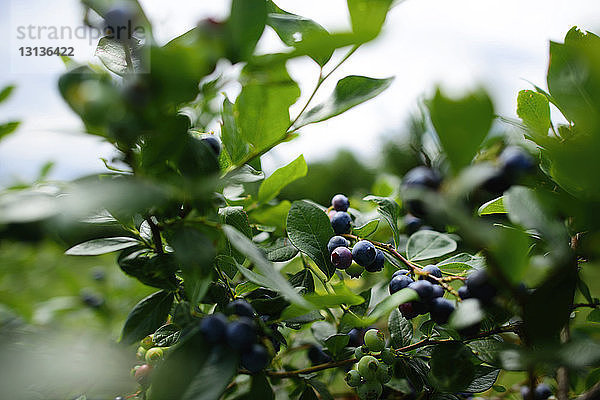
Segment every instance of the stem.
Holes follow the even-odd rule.
[[[162,240],[159,227],[158,226],[153,220],[153,217],[149,217],[145,219],[148,223],[151,230],[152,236],[152,238],[157,254],[163,254],[164,252],[162,244]]]

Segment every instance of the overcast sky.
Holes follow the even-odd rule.
[[[549,40],[560,41],[572,25],[597,33],[600,29],[600,0],[506,0],[501,2],[488,0],[408,0],[391,10],[381,37],[360,49],[331,78],[329,85],[324,85],[316,102],[328,96],[338,79],[350,74],[358,74],[379,78],[396,76],[392,86],[380,96],[334,119],[303,128],[300,139],[281,145],[264,160],[265,167],[270,171],[303,153],[309,162],[331,155],[335,148],[349,148],[372,160],[376,159],[383,136],[401,127],[419,99],[430,94],[438,83],[455,92],[482,84],[491,92],[498,114],[514,116],[517,91],[530,87],[526,80],[545,87]],[[47,25],[57,24],[75,26],[81,21],[81,9],[77,0],[0,0],[0,32],[12,39],[0,42],[0,87],[13,82],[18,88],[11,100],[0,105],[0,122],[18,118],[24,123],[17,133],[0,142],[0,186],[18,179],[31,179],[46,161],[56,161],[53,178],[68,179],[104,169],[99,157],[110,156],[111,147],[92,137],[81,133],[81,124],[58,95],[56,83],[61,66],[57,59],[35,60],[18,57],[18,47],[26,44],[15,40],[16,26],[28,23]],[[228,12],[229,1],[141,0],[142,5],[153,23],[157,39],[163,43],[192,28],[199,19],[207,17],[225,18]],[[278,0],[277,4],[286,10],[314,19],[331,31],[349,29],[346,0]],[[292,77],[297,80],[305,96],[314,85],[318,71],[312,60],[293,60],[287,64]],[[259,52],[283,48],[275,34],[268,28],[260,42]],[[78,51],[78,59],[93,59],[93,45]],[[292,116],[300,107],[294,106]]]

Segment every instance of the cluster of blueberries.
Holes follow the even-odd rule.
[[[549,398],[552,394],[552,392],[549,386],[543,383],[539,383],[534,390],[533,396],[531,396],[531,389],[527,386],[523,386],[520,391],[522,396],[524,400],[545,400]]]
[[[369,329],[363,334],[364,345],[360,346],[355,349],[355,355],[357,362],[351,370],[346,375],[345,380],[348,385],[355,388],[360,399],[365,400],[373,400],[377,399],[381,396],[383,389],[383,385],[391,380],[390,366],[395,363],[395,357],[393,353],[390,349],[385,347],[385,338],[382,332],[376,329]],[[379,356],[379,360],[374,356]]]
[[[429,313],[432,320],[441,325],[447,323],[455,307],[452,301],[443,298],[444,289],[435,278],[442,278],[442,273],[439,267],[431,264],[422,269],[429,275],[421,275],[417,281],[413,280],[408,270],[399,270],[394,273],[388,287],[391,295],[407,287],[416,291],[419,296],[420,300],[401,304],[399,310],[405,318],[411,319],[419,315]],[[495,286],[491,283],[485,270],[478,270],[471,273],[467,278],[464,285],[458,289],[459,296],[462,300],[470,298],[476,299],[485,305],[489,305],[493,300],[497,292]],[[467,335],[476,333],[480,326],[477,326],[462,332]]]
[[[228,346],[241,355],[241,365],[247,370],[252,373],[256,373],[264,369],[268,364],[270,360],[270,356],[265,346],[259,343],[258,327],[255,322],[256,314],[252,306],[246,300],[238,299],[229,303],[226,307],[225,312],[234,318],[231,322],[226,315],[221,313],[214,313],[203,318],[200,323],[200,331],[208,343],[215,345],[219,344]]]

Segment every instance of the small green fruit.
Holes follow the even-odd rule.
[[[360,385],[362,380],[361,377],[360,373],[356,370],[350,370],[345,377],[345,380],[347,384],[351,387],[356,387]]]
[[[358,364],[358,371],[363,378],[367,381],[374,381],[377,377],[377,371],[379,367],[379,361],[374,357],[369,355],[361,358]]]
[[[371,329],[364,333],[364,341],[366,346],[372,351],[377,352],[382,351],[385,347],[385,337],[382,332],[376,329]]]
[[[351,278],[359,278],[363,272],[365,268],[361,266],[356,263],[352,263],[345,271]]]
[[[381,353],[381,359],[385,364],[389,365],[393,365],[395,361],[395,356],[393,352],[388,348],[384,348]]]
[[[366,355],[367,355],[369,354],[369,350],[366,346],[356,347],[354,354],[356,359],[357,358],[359,360]]]
[[[147,351],[144,347],[141,346],[137,348],[136,354],[136,358],[141,361],[143,361],[145,360],[145,356]]]
[[[153,336],[151,335],[149,335],[147,336],[141,340],[140,345],[142,347],[147,350],[153,347],[154,347]]]
[[[158,363],[160,361],[164,359],[164,353],[162,348],[158,347],[156,347],[149,349],[146,353],[145,358],[146,362],[150,365],[154,365]]]
[[[378,399],[381,394],[383,389],[381,384],[378,382],[367,382],[362,385],[357,389],[357,393],[361,400],[374,400]]]
[[[391,379],[391,375],[389,370],[387,366],[380,364],[378,369],[377,372],[377,380],[383,384],[388,383]]]

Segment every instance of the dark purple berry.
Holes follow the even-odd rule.
[[[407,287],[412,283],[414,282],[412,278],[407,275],[398,275],[393,277],[390,281],[389,286],[389,290],[390,294],[393,294]]]
[[[416,291],[422,301],[425,302],[429,301],[433,295],[433,285],[428,281],[424,280],[420,280],[412,283],[407,286]]]
[[[427,314],[430,310],[430,304],[429,302],[421,301],[416,301],[414,302],[413,303],[413,311],[419,315]]]
[[[309,349],[307,354],[309,359],[313,365],[317,365],[325,363],[331,361],[331,357],[324,352],[322,348],[313,345]]]
[[[458,292],[459,297],[463,300],[470,298],[471,298],[471,295],[466,285],[464,285],[460,287],[457,292]]]
[[[372,243],[365,240],[361,240],[355,244],[352,250],[352,255],[355,262],[361,266],[366,267],[371,264],[375,261],[376,254],[376,249]]]
[[[438,267],[434,265],[428,265],[423,268],[423,271],[428,273],[428,274],[438,278],[442,278],[442,273],[439,267]],[[418,277],[421,280],[425,279],[431,282],[432,283],[437,284],[436,280],[432,278],[427,276],[422,275]]]
[[[107,11],[104,16],[105,24],[105,33],[111,38],[122,41],[127,41],[132,39],[132,35],[135,28],[135,20],[136,14],[134,8],[124,3],[121,3]]]
[[[252,319],[255,315],[255,311],[253,307],[246,301],[242,299],[237,299],[229,303],[228,303],[225,310],[228,315],[234,315],[247,317]]]
[[[495,287],[491,283],[488,276],[487,272],[484,270],[477,270],[468,276],[465,282],[469,292],[472,298],[479,299],[482,303],[487,304],[491,303],[497,292]]]
[[[204,143],[208,144],[217,157],[220,155],[221,149],[221,143],[219,139],[216,136],[212,135],[203,135],[202,139],[200,140],[204,141]]]
[[[534,394],[535,400],[545,400],[549,398],[552,394],[552,392],[549,386],[543,383],[540,384],[536,386]]]
[[[336,194],[332,199],[331,204],[333,208],[337,211],[347,211],[349,207],[349,201],[347,197],[345,195],[341,194]]]
[[[519,147],[515,146],[508,146],[503,150],[498,159],[501,168],[505,175],[510,178],[514,178],[524,174],[532,172],[535,168],[535,164],[531,156],[526,151]]]
[[[380,249],[376,249],[376,255],[374,261],[370,264],[366,266],[365,265],[365,270],[369,272],[376,272],[381,271],[384,267],[385,258],[383,253]]]
[[[253,344],[250,349],[242,353],[241,358],[241,365],[251,373],[257,373],[264,369],[268,364],[269,360],[269,356],[267,351],[265,347],[261,345],[257,344]]]
[[[352,252],[348,248],[344,247],[337,247],[331,254],[331,261],[334,266],[338,269],[346,270],[352,263]]]
[[[433,292],[432,297],[433,299],[443,297],[444,293],[444,288],[439,285],[433,285]]]
[[[234,350],[243,351],[250,349],[257,339],[256,331],[256,327],[253,321],[246,317],[240,317],[239,319],[230,323],[227,327],[226,332],[227,342]]]
[[[363,345],[364,343],[364,333],[361,329],[354,328],[348,332],[349,337],[349,341],[348,346],[353,347],[358,347]]]
[[[414,168],[407,172],[402,181],[402,186],[406,188],[414,188],[418,187],[431,189],[433,190],[437,190],[441,183],[441,178],[437,173],[430,169],[423,166],[419,166]]]
[[[341,236],[333,236],[329,241],[327,245],[327,246],[329,253],[332,253],[336,248],[341,247],[346,247],[350,246],[348,240]]]
[[[435,298],[431,301],[430,308],[430,315],[432,320],[438,324],[442,325],[447,323],[449,319],[450,315],[455,309],[454,304],[450,301],[446,299],[442,298]]]
[[[419,315],[413,308],[413,304],[414,303],[410,302],[408,303],[404,303],[400,305],[399,306],[399,310],[405,319],[410,319],[414,318]]]
[[[338,235],[342,234],[349,233],[351,228],[351,223],[352,221],[350,216],[347,212],[339,211],[332,216],[331,220],[331,224],[334,231]]]
[[[420,229],[423,223],[421,219],[416,217],[412,215],[407,214],[404,218],[404,222],[406,233],[409,235],[411,235]]]
[[[411,272],[405,269],[401,269],[396,271],[395,271],[392,276],[392,278],[393,278],[399,275],[409,275],[410,273]]]
[[[221,313],[217,313],[205,317],[201,320],[200,325],[200,331],[208,343],[213,344],[220,343],[224,341],[228,322],[227,318]]]

